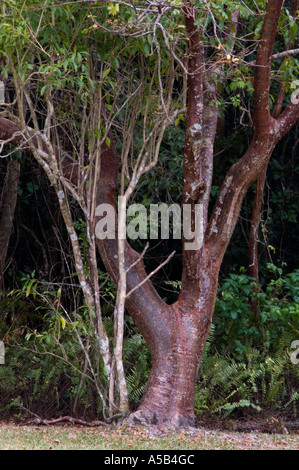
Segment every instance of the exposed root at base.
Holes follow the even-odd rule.
[[[183,417],[179,415],[170,416],[160,415],[153,411],[144,409],[141,409],[134,412],[124,419],[122,423],[128,426],[133,427],[145,427],[153,429],[155,428],[158,433],[161,431],[164,432],[178,430],[184,430],[190,432],[198,432],[198,430],[195,426],[193,418],[189,417]]]

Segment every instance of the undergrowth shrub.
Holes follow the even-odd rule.
[[[51,284],[37,281],[33,274],[24,277],[21,288],[10,292],[2,303],[4,313],[0,329],[0,333],[5,343],[5,365],[0,367],[0,412],[3,416],[8,411],[16,416],[37,414],[44,418],[62,414],[78,415],[82,418],[93,418],[103,413],[103,400],[99,391],[106,388],[106,379],[102,361],[99,355],[94,332],[87,310],[84,306],[70,313],[63,309],[61,301],[61,290]]]
[[[59,345],[51,345],[35,338],[25,342],[12,343],[6,347],[6,364],[0,367],[0,412],[3,416],[7,415],[7,410],[16,417],[24,415],[31,417],[35,414],[44,418],[48,418],[64,414],[78,416],[82,418],[93,418],[102,413],[102,403],[96,392],[93,379],[85,368],[85,358],[79,343],[73,337],[63,338]]]
[[[298,416],[299,388],[299,365],[291,362],[290,355],[292,342],[299,339],[299,270],[284,276],[272,266],[268,266],[273,276],[263,290],[257,290],[252,280],[243,272],[229,275],[220,285],[213,322],[200,365],[196,395],[196,414],[207,413],[220,416],[236,416],[268,410],[278,411],[294,417]],[[45,418],[65,414],[91,419],[103,416],[103,403],[97,388],[107,389],[106,378],[87,313],[83,305],[68,316],[59,308],[61,293],[52,287],[38,282],[30,275],[20,290],[11,292],[1,303],[2,311],[0,334],[6,344],[6,365],[0,367],[0,416],[25,416],[35,414]],[[151,359],[146,343],[136,329],[131,319],[126,316],[126,333],[123,356],[131,409],[136,408],[144,393],[150,373]],[[113,332],[113,320],[110,309],[106,306],[105,327],[112,340]],[[84,353],[84,348],[88,349],[93,371],[93,375]],[[251,301],[257,301],[257,312],[252,312]]]
[[[299,339],[299,270],[282,277],[282,271],[270,264],[268,268],[278,276],[270,281],[263,291],[257,290],[253,280],[243,273],[229,275],[220,286],[213,323],[200,365],[198,384],[196,390],[196,412],[199,414],[205,411],[226,416],[233,412],[240,413],[270,409],[297,417],[298,413],[299,393],[299,365],[292,363],[290,356],[292,341]],[[257,313],[251,310],[252,301],[257,301]]]

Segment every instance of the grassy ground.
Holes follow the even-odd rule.
[[[151,435],[150,431],[142,429],[126,429],[71,427],[72,426],[49,427],[19,426],[4,424],[0,426],[0,450],[273,450],[299,450],[299,435],[261,434],[250,433],[248,434],[198,430],[195,434],[179,433],[174,433],[158,437]]]

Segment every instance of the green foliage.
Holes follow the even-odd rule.
[[[299,270],[282,277],[282,270],[272,265],[268,265],[269,271],[277,275],[276,279],[270,280],[264,291],[257,292],[255,285],[249,277],[244,274],[230,274],[220,287],[215,312],[214,321],[201,363],[199,381],[196,391],[196,409],[199,414],[208,409],[212,413],[227,415],[233,412],[243,413],[252,410],[259,411],[267,409],[282,410],[297,417],[297,412],[299,377],[299,367],[290,362],[290,347],[292,342],[299,337],[299,296]],[[258,302],[257,318],[251,308],[249,300]]]
[[[299,316],[298,312],[299,296],[299,270],[283,276],[281,269],[268,264],[269,273],[272,277],[263,291],[257,292],[255,284],[245,273],[231,274],[221,283],[213,321],[200,366],[195,409],[198,414],[206,412],[226,417],[231,414],[243,415],[269,409],[279,410],[297,417],[299,367],[290,361],[290,344],[299,337]],[[5,331],[5,324],[0,328],[9,343],[6,349],[6,365],[0,368],[0,406],[3,412],[13,412],[17,417],[23,409],[45,416],[60,412],[75,413],[81,410],[93,417],[102,411],[102,404],[97,394],[92,377],[87,369],[83,375],[85,357],[76,331],[85,345],[89,341],[91,358],[96,360],[97,355],[93,349],[93,328],[83,307],[69,316],[58,308],[62,293],[55,288],[37,281],[34,274],[22,277],[23,287],[12,293],[2,305],[7,313],[7,320],[14,311],[14,325]],[[124,363],[131,407],[135,408],[141,400],[150,374],[151,360],[148,346],[127,317],[127,333],[124,343]],[[25,317],[19,314],[31,298],[35,304],[35,317],[31,315],[31,327]],[[113,336],[113,319],[109,315],[104,320],[107,333]],[[251,310],[249,299],[258,300],[258,319]],[[98,370],[100,383],[105,383],[105,375],[101,365]],[[180,289],[180,282],[167,281],[173,289]]]
[[[269,409],[274,410],[286,410],[293,415],[297,416],[296,402],[298,398],[296,391],[299,381],[299,372],[297,367],[290,362],[290,356],[288,352],[294,333],[287,331],[279,338],[276,352],[267,350],[267,344],[265,339],[264,347],[255,348],[247,338],[242,344],[242,359],[235,359],[233,351],[228,352],[224,344],[218,349],[217,343],[213,344],[212,348],[207,352],[201,364],[199,382],[196,391],[196,409],[199,414],[207,409],[212,413],[228,415],[232,412],[241,408],[247,410],[254,409],[258,411]]]
[[[206,344],[200,366],[198,384],[196,388],[196,402],[195,409],[198,414],[208,412],[226,417],[232,413],[239,415],[261,412],[263,410],[282,411],[296,417],[298,413],[297,408],[298,402],[299,368],[290,361],[290,347],[292,342],[299,337],[298,294],[298,271],[282,276],[281,269],[269,264],[269,272],[279,276],[270,280],[264,292],[256,293],[256,287],[252,280],[243,272],[231,275],[221,283],[214,318]],[[124,352],[127,375],[128,387],[132,403],[137,404],[141,398],[150,372],[150,356],[144,340],[136,333],[125,341]],[[259,300],[259,311],[257,320],[251,309],[248,299]],[[169,281],[166,283],[176,289],[180,289],[180,282]]]
[[[123,355],[126,372],[126,376],[129,398],[133,406],[136,406],[140,401],[145,391],[148,378],[149,378],[151,361],[148,348],[144,340],[140,334],[136,333],[124,340],[124,355]]]
[[[24,411],[31,413],[36,413],[45,416],[51,416],[59,412],[64,412],[71,406],[73,397],[69,397],[69,390],[76,385],[77,380],[73,368],[65,362],[56,347],[47,350],[42,347],[33,347],[32,342],[24,342],[21,344],[12,344],[6,348],[6,365],[0,368],[0,410],[4,413],[9,409],[16,416],[21,416]],[[74,344],[69,344],[70,350],[68,351],[70,358],[75,359],[77,351],[73,353],[74,349]]]
[[[1,380],[0,389],[0,405],[3,411],[13,408],[17,413],[21,410],[46,416],[51,416],[59,412],[68,414],[85,413],[93,418],[103,411],[103,403],[98,391],[99,387],[105,389],[106,385],[106,378],[102,362],[98,355],[98,346],[92,322],[84,306],[79,307],[77,311],[69,313],[63,308],[63,295],[61,288],[46,282],[38,281],[34,272],[30,275],[20,274],[21,288],[11,291],[8,296],[8,300],[2,303],[5,313],[5,323],[0,325],[6,344],[6,364],[0,370],[0,379],[5,376],[5,380]],[[33,310],[28,318],[20,314],[24,309],[24,305],[31,305]]]

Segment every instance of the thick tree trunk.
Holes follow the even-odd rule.
[[[137,411],[133,413],[125,421],[130,424],[159,424],[174,428],[194,425],[194,411],[195,387],[200,359],[212,319],[218,284],[218,275],[220,264],[217,260],[211,259],[208,252],[202,251],[200,260],[197,266],[197,274],[187,288],[183,289],[177,302],[172,305],[165,304],[159,296],[150,281],[141,284],[147,276],[142,259],[138,261],[140,255],[133,250],[127,242],[125,257],[127,273],[127,292],[131,291],[135,286],[141,285],[126,301],[126,306],[139,331],[143,336],[150,350],[152,361],[152,369],[145,394]],[[117,184],[118,168],[118,157],[111,138],[111,146],[103,149],[101,165],[101,183],[98,187],[97,197],[99,202],[115,206],[115,193]],[[108,271],[116,284],[118,275],[118,248],[116,239],[98,240],[97,244],[102,258]],[[134,269],[128,269],[133,265]]]
[[[195,402],[195,388],[200,360],[212,317],[214,305],[214,296],[209,296],[210,311],[203,314],[198,310],[189,310],[177,304],[171,306],[168,312],[168,328],[160,330],[159,335],[155,339],[154,347],[150,347],[152,356],[152,369],[145,394],[137,411],[131,414],[126,422],[133,425],[148,425],[155,424],[174,428],[194,426],[195,422],[194,406]],[[208,317],[210,321],[203,321]]]

